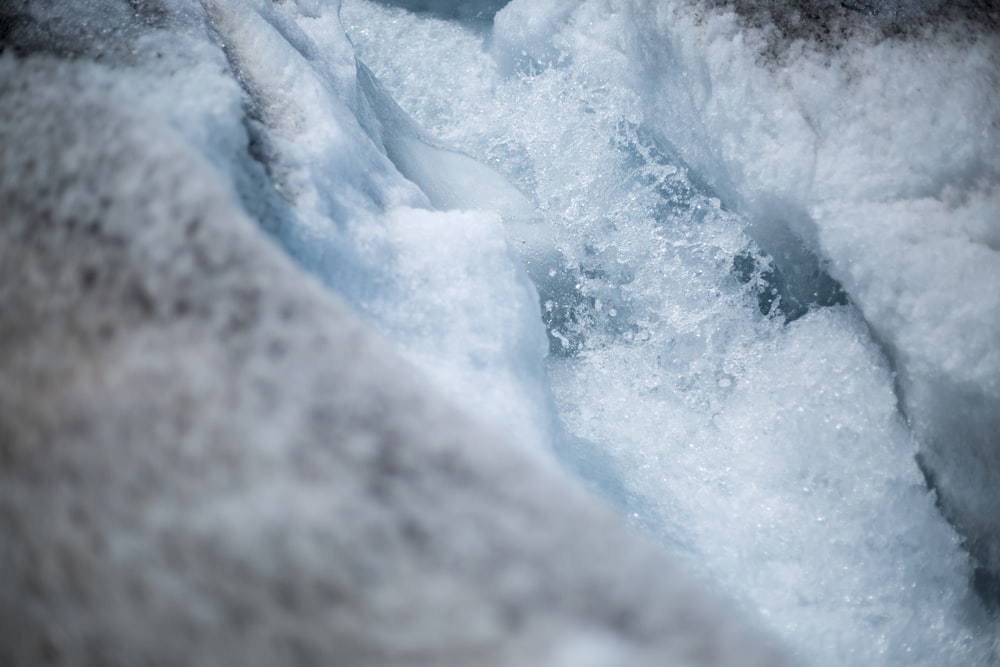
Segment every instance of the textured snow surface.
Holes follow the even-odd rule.
[[[778,641],[803,665],[1000,665],[1000,422],[1000,19],[989,3],[772,3],[627,0],[427,2],[17,0],[0,6],[0,562],[0,661],[2,665],[779,665]]]

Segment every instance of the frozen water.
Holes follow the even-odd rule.
[[[767,639],[586,494],[539,449],[530,457],[533,416],[496,410],[518,400],[546,417],[545,398],[523,391],[538,380],[545,339],[533,292],[508,251],[497,213],[431,212],[423,195],[382,154],[375,105],[331,48],[348,43],[332,15],[316,4],[190,2],[181,16],[171,4],[135,3],[121,13],[98,1],[67,5],[42,1],[0,5],[3,42],[25,52],[0,57],[0,487],[0,664],[12,667],[59,665],[367,665],[380,667],[664,664],[747,667],[787,664]],[[419,362],[425,354],[444,388],[473,383],[461,401],[473,410],[491,378],[515,382],[480,401],[499,423],[524,422],[524,448],[461,415],[343,304],[267,239],[247,211]],[[89,32],[120,37],[108,52]],[[427,143],[433,155],[470,163]]]
[[[81,557],[90,535],[69,491],[35,507],[32,485],[14,471],[2,490],[5,525],[53,547],[39,577],[54,601],[26,621],[15,614],[35,579],[0,589],[0,612],[35,631],[60,614],[72,624],[37,652],[71,640],[100,653],[102,636],[141,657],[161,645],[125,620],[148,600],[174,625],[199,629],[204,645],[249,607],[256,625],[247,644],[227,647],[241,664],[274,664],[284,646],[330,656],[325,613],[342,608],[309,595],[343,584],[353,601],[334,625],[359,662],[385,664],[460,664],[470,656],[497,664],[654,664],[698,651],[699,664],[752,664],[759,639],[719,645],[731,628],[710,604],[691,621],[674,601],[693,595],[575,494],[553,470],[551,451],[643,530],[786,641],[804,662],[819,665],[993,665],[999,663],[997,618],[972,591],[996,585],[1000,351],[998,45],[996,12],[984,3],[770,3],[631,0],[432,2],[171,0],[128,3],[90,0],[0,7],[1,45],[50,54],[57,63],[5,56],[4,187],[16,221],[34,220],[35,195],[52,225],[4,226],[2,298],[19,317],[0,317],[7,367],[0,449],[5,464],[45,428],[104,447],[92,460],[71,446],[61,461],[132,527],[181,540],[191,572],[125,544],[122,560]],[[144,289],[86,293],[98,281],[86,255],[48,253],[73,235],[79,210],[116,225],[105,265]],[[255,236],[234,201],[417,368],[423,384]],[[123,434],[143,432],[148,418],[163,449],[134,460],[151,478],[152,523],[128,476],[113,475]],[[317,613],[289,612],[265,598],[290,570]],[[441,395],[523,447],[516,453],[434,402]],[[217,498],[212,475],[245,475],[233,497]],[[282,335],[281,304],[290,299],[309,315]],[[172,220],[204,219],[208,236],[181,239]],[[208,451],[207,466],[169,459],[174,445]],[[40,383],[41,402],[20,387],[69,367],[72,381]],[[29,550],[3,547],[0,556],[32,575]],[[115,602],[91,618],[87,600],[103,588]],[[401,463],[374,446],[407,436]],[[102,337],[102,318],[124,326],[124,343]],[[706,640],[688,649],[663,624]],[[245,450],[209,447],[216,429]],[[190,282],[221,288],[188,301]],[[91,391],[87,378],[111,384],[111,399]],[[76,566],[96,575],[72,590]],[[320,555],[342,553],[331,573]],[[47,188],[45,168],[58,175],[60,188]],[[349,527],[327,523],[346,512]],[[29,141],[46,147],[34,161]]]
[[[832,50],[793,42],[778,54],[772,37],[745,30],[734,12],[699,14],[684,4],[641,2],[511,3],[497,14],[492,31],[350,0],[341,15],[360,56],[397,102],[431,134],[503,172],[536,205],[540,219],[507,227],[537,288],[551,346],[548,369],[559,415],[568,433],[556,444],[559,454],[642,526],[690,557],[691,563],[738,595],[813,664],[969,665],[996,662],[996,627],[971,589],[974,565],[937,509],[914,457],[917,446],[933,453],[937,430],[948,433],[948,461],[962,460],[962,447],[982,447],[987,466],[954,465],[981,481],[944,487],[978,505],[967,514],[988,524],[970,534],[993,535],[992,444],[998,331],[997,216],[996,138],[988,128],[983,145],[972,140],[966,118],[993,119],[995,44],[988,34],[960,49],[946,35],[937,47],[965,77],[943,76],[922,41],[861,35],[850,42],[851,11],[835,10],[849,45]],[[944,110],[917,100],[917,88],[943,86]],[[929,194],[958,178],[953,200]],[[944,370],[968,378],[948,384]]]
[[[790,234],[826,260],[829,273],[842,283],[885,348],[896,369],[902,407],[918,442],[921,463],[939,494],[944,507],[983,566],[1000,571],[1000,494],[1000,411],[1000,254],[996,253],[1000,225],[1000,114],[995,99],[1000,86],[1000,37],[996,7],[960,4],[938,8],[935,3],[904,3],[868,22],[860,12],[839,10],[837,37],[803,36],[782,23],[777,31],[748,22],[744,3],[735,2],[736,10],[699,18],[679,7],[636,22],[626,49],[644,95],[644,111],[653,130],[669,139],[729,205],[752,219],[751,234],[774,255],[775,233]],[[778,5],[774,13],[788,15],[794,7]],[[887,28],[885,22],[908,16],[912,18]]]
[[[545,350],[533,291],[506,248],[496,211],[513,221],[534,215],[524,196],[490,168],[429,138],[395,103],[356,60],[334,10],[265,2],[233,3],[211,1],[204,4],[248,97],[246,126],[258,164],[243,165],[243,174],[232,177],[243,201],[290,253],[397,342],[400,351],[432,377],[447,395],[483,420],[508,426],[529,451],[542,452],[554,425],[540,365]],[[193,140],[232,172],[233,157],[197,135]],[[209,135],[213,128],[192,112],[177,124]],[[458,215],[429,211],[432,202],[440,208],[485,209],[481,214]],[[459,264],[441,272],[433,256],[452,256]]]

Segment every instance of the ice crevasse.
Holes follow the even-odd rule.
[[[1000,28],[992,5],[598,1],[424,2],[18,0],[0,8],[0,556],[6,576],[0,590],[0,662],[7,664],[180,664],[511,665],[996,664],[1000,558],[1000,87]],[[566,473],[567,466],[619,510],[616,517]]]

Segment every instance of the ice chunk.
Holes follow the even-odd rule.
[[[538,316],[538,296],[509,249],[500,217],[486,211],[445,213],[403,208],[390,211],[387,227],[396,248],[392,265],[386,267],[387,276],[398,288],[389,297],[370,305],[367,311],[382,331],[398,345],[405,356],[426,372],[446,397],[509,435],[513,441],[544,457],[554,436],[550,399],[543,375],[544,335]]]
[[[532,205],[524,195],[499,173],[485,164],[433,139],[403,111],[364,65],[359,63],[359,82],[373,113],[378,120],[378,137],[388,156],[404,176],[419,186],[436,208],[443,210],[467,210],[474,209],[499,213],[509,225],[530,223],[536,216]]]

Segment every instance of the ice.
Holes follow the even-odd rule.
[[[1000,404],[1000,260],[996,243],[1000,222],[1000,113],[995,102],[1000,66],[1000,45],[989,10],[941,19],[936,27],[903,23],[896,38],[880,34],[882,23],[863,22],[857,12],[846,12],[843,41],[776,40],[764,31],[743,27],[739,14],[721,13],[700,19],[679,9],[637,24],[630,62],[647,62],[633,74],[641,79],[651,128],[669,139],[727,201],[755,221],[751,234],[774,255],[774,230],[787,229],[828,262],[827,270],[844,285],[897,367],[902,406],[917,439],[923,465],[950,516],[983,566],[997,570],[1000,455],[996,406]],[[935,7],[914,4],[892,14],[924,16]],[[654,113],[662,109],[680,110],[678,117]],[[640,45],[658,43],[653,57]],[[760,64],[762,48],[773,60]]]
[[[345,661],[355,664],[778,664],[767,637],[776,634],[804,665],[998,665],[996,539],[1000,281],[997,13],[981,3],[772,3],[623,0],[476,2],[183,1],[53,3],[35,0],[0,10],[0,110],[0,274],[0,517],[4,570],[16,573],[0,591],[0,625],[19,628],[0,645],[0,662],[55,661],[62,651],[100,661],[262,664]],[[555,458],[619,512],[605,513],[556,467]],[[746,630],[704,590],[721,590],[758,629]],[[676,572],[666,550],[702,583]]]
[[[409,209],[394,209],[388,219],[388,230],[397,249],[389,274],[395,284],[403,286],[400,292],[371,305],[368,312],[408,358],[424,370],[449,399],[503,429],[512,439],[536,454],[545,452],[552,440],[551,400],[545,386],[540,362],[546,350],[545,334],[539,322],[537,295],[509,250],[500,216],[481,213],[446,213]]]
[[[362,312],[455,401],[484,420],[507,428],[529,451],[544,452],[553,421],[541,369],[544,348],[532,343],[544,334],[537,320],[537,295],[518,272],[516,261],[506,250],[497,211],[513,224],[534,214],[524,196],[490,168],[431,139],[403,113],[356,61],[334,9],[303,11],[296,5],[206,3],[206,7],[250,98],[249,130],[272,184],[243,193],[249,210],[264,211],[263,223],[296,258]],[[440,208],[480,209],[485,213],[457,216],[428,211],[432,202]],[[463,260],[464,271],[440,265],[441,254]],[[484,233],[487,229],[500,230],[498,238]]]
[[[536,217],[533,206],[528,199],[503,176],[485,164],[448,146],[442,144],[429,135],[403,111],[364,65],[360,63],[358,74],[360,86],[377,123],[376,134],[387,155],[403,175],[418,186],[436,208],[442,210],[480,210],[500,213],[509,226],[529,222]]]
[[[699,13],[688,4],[628,2],[536,3],[513,1],[496,15],[493,33],[351,0],[341,14],[363,61],[402,107],[434,135],[499,169],[535,203],[542,221],[528,242],[515,243],[538,290],[550,341],[549,374],[567,436],[555,444],[561,457],[633,519],[742,599],[813,664],[994,664],[997,630],[970,585],[976,577],[960,536],[942,518],[913,454],[931,443],[919,413],[953,436],[959,419],[989,443],[996,340],[995,207],[994,140],[978,146],[965,118],[991,119],[990,46],[974,39],[965,53],[946,36],[929,53],[927,42],[844,32],[845,45],[829,50],[747,29],[740,15],[724,9]],[[976,379],[959,389],[933,374],[915,382],[898,341],[905,338],[933,364]],[[991,469],[965,465],[960,492],[979,503],[972,514],[992,521]],[[943,85],[944,110],[921,101],[919,86]],[[955,182],[953,200],[932,195],[933,183]],[[837,6],[829,19],[850,26],[856,11]],[[968,68],[969,76],[953,81],[938,62],[943,54],[948,68]],[[886,21],[923,9],[912,7],[878,13]],[[923,146],[925,124],[941,136],[929,147]],[[961,461],[961,442],[947,460]]]
[[[252,100],[251,127],[275,188],[291,209],[286,218],[274,224],[274,234],[306,265],[355,303],[361,303],[379,289],[371,281],[391,250],[379,229],[378,215],[388,207],[425,204],[424,196],[411,184],[405,181],[365,132],[359,119],[347,103],[357,96],[355,75],[348,44],[348,65],[335,62],[336,44],[321,51],[295,21],[295,9],[262,2],[243,5],[216,2],[205,5]],[[341,46],[347,42],[341,33]]]
[[[340,98],[338,67],[317,50],[325,38],[344,40],[332,17],[314,4],[191,3],[182,17],[146,2],[117,13],[88,2],[83,38],[58,6],[32,2],[2,39],[24,52],[0,55],[0,509],[0,663],[7,665],[107,664],[265,665],[654,665],[666,663],[728,667],[788,664],[782,652],[658,549],[640,539],[518,436],[531,437],[532,416],[503,410],[520,399],[539,409],[537,395],[522,397],[524,377],[490,396],[481,380],[534,359],[534,378],[545,343],[534,293],[510,256],[498,213],[430,211],[422,195],[381,153],[363,95]],[[470,390],[525,430],[500,434],[463,414],[397,353],[436,356],[439,350],[481,372]],[[101,56],[61,48],[120,30],[139,35]],[[429,361],[455,391],[466,369]],[[274,241],[299,250],[314,241],[298,259],[326,282],[303,272]],[[44,27],[48,55],[33,53],[33,30]],[[326,259],[335,252],[355,262],[356,274]],[[354,312],[333,290],[353,299]]]

